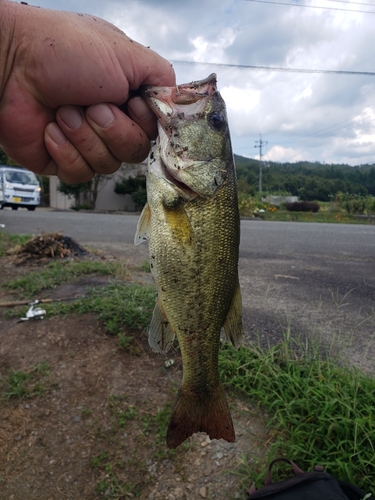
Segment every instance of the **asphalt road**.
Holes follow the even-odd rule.
[[[359,225],[271,222],[244,220],[241,225],[241,240],[239,269],[244,311],[244,323],[248,341],[259,342],[263,345],[273,344],[280,341],[285,332],[289,332],[295,339],[310,342],[317,339],[322,346],[345,355],[354,363],[372,371],[375,357],[375,226]],[[134,247],[133,242],[138,216],[119,214],[100,214],[42,209],[31,212],[24,210],[12,211],[6,209],[0,212],[0,222],[6,225],[5,230],[11,233],[24,234],[36,234],[42,231],[60,231],[76,239],[79,243],[111,253],[141,260],[147,258],[147,244]]]

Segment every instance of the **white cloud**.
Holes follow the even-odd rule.
[[[264,157],[264,161],[287,162],[295,162],[304,160],[308,160],[310,158],[306,158],[305,152],[302,150],[296,150],[292,148],[285,148],[281,146],[273,146],[270,150]]]
[[[201,35],[189,40],[195,49],[188,56],[188,58],[194,61],[203,61],[213,63],[223,63],[228,62],[224,51],[235,42],[236,36],[232,28],[225,28],[212,40]]]
[[[105,18],[118,26],[134,39],[152,48],[171,60],[314,69],[362,71],[374,71],[375,43],[374,16],[370,14],[282,5],[275,5],[232,0],[193,0],[186,2],[139,0],[39,0],[38,4],[46,7],[92,13]],[[178,82],[182,83],[203,78],[216,71],[218,77],[218,85],[226,102],[235,152],[255,157],[254,141],[262,134],[269,143],[269,159],[284,161],[311,160],[356,163],[375,162],[375,86],[374,77],[275,72],[189,64],[174,64]],[[374,9],[357,5],[337,4],[338,8],[359,10]],[[332,7],[337,5],[324,0],[314,1],[309,4]]]

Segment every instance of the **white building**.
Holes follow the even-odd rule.
[[[123,163],[118,171],[113,174],[104,177],[99,187],[95,211],[136,211],[131,195],[119,195],[114,192],[115,184],[125,177],[135,177],[139,175],[145,175],[147,165],[146,161],[138,164],[127,164]],[[55,176],[50,176],[50,208],[65,210],[70,209],[75,203],[74,197],[69,197],[63,194],[58,191],[59,179]]]

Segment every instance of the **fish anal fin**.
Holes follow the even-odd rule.
[[[192,435],[197,432],[204,432],[208,434],[211,439],[223,439],[229,442],[235,442],[235,434],[231,415],[227,404],[224,390],[220,382],[216,390],[210,394],[204,393],[203,395],[183,387],[179,390],[171,417],[169,422],[166,439],[168,448],[175,448]]]
[[[138,245],[145,241],[149,239],[150,226],[151,216],[151,211],[147,202],[141,213],[140,217],[138,221],[136,232],[134,239],[134,245]]]
[[[165,314],[161,303],[159,297],[156,302],[152,318],[149,329],[148,338],[150,347],[156,352],[163,353],[167,352],[171,346],[173,342],[175,335]]]
[[[225,338],[232,343],[234,347],[238,347],[244,332],[242,321],[242,301],[240,287],[238,279],[237,278],[237,283],[230,307],[223,327]]]

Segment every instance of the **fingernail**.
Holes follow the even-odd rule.
[[[154,116],[151,110],[146,103],[141,97],[133,97],[128,103],[128,107],[129,111],[133,114],[136,119],[140,121],[145,121],[150,119]]]
[[[89,108],[87,113],[91,120],[95,122],[99,126],[103,128],[109,127],[113,122],[115,117],[110,107],[105,104],[97,104],[99,105],[94,105]]]
[[[82,116],[80,112],[76,107],[72,106],[62,106],[58,111],[59,116],[62,120],[69,128],[74,130],[79,128],[83,124],[83,120]]]
[[[47,134],[49,135],[53,142],[54,142],[59,145],[61,145],[65,143],[67,139],[59,127],[55,122],[52,122],[47,125],[46,130]]]

